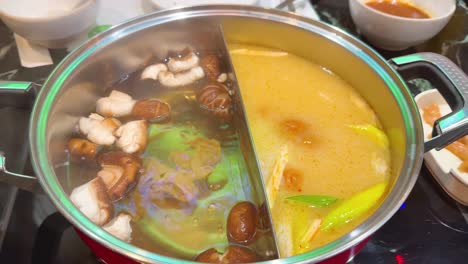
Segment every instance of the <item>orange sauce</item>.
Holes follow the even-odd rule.
[[[408,3],[396,0],[378,0],[376,1],[370,1],[366,3],[366,5],[376,10],[392,15],[408,18],[417,18],[415,19],[424,18],[430,18],[430,16],[424,11]]]
[[[456,141],[445,148],[462,160],[462,164],[457,168],[462,172],[468,172],[468,135]],[[433,126],[435,121],[441,117],[440,109],[437,104],[433,103],[423,109],[423,118],[426,123]]]
[[[423,109],[423,118],[425,122],[431,126],[434,126],[434,122],[440,118],[441,118],[441,115],[440,110],[437,104],[433,103]]]

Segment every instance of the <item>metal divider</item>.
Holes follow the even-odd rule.
[[[230,87],[234,104],[233,107],[233,123],[239,136],[240,146],[244,159],[248,176],[253,192],[251,199],[256,203],[261,212],[259,215],[261,223],[269,227],[264,234],[266,239],[257,240],[252,246],[259,255],[265,259],[273,259],[279,257],[279,253],[271,214],[266,191],[266,184],[264,180],[254,146],[250,128],[243,101],[240,87],[236,77],[234,67],[229,52],[222,25],[219,24],[215,38],[216,45],[225,65],[223,65],[227,70],[230,81]]]

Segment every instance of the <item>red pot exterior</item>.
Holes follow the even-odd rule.
[[[76,231],[80,237],[95,254],[99,259],[105,263],[110,264],[137,264],[139,263],[125,256],[115,252],[98,243],[84,234],[82,232],[75,228]],[[364,247],[370,239],[369,237],[358,244],[342,252],[341,253],[319,263],[322,264],[343,264],[347,263],[350,259],[358,254]]]
[[[121,254],[115,252],[109,249],[95,241],[86,235],[76,228],[75,229],[76,231],[79,236],[85,243],[94,253],[98,259],[104,263],[109,264],[136,264],[139,263]]]
[[[324,261],[320,262],[320,264],[344,264],[357,255],[364,247],[371,238],[372,237],[368,237],[356,245]]]

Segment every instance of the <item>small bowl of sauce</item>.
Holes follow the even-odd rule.
[[[371,1],[364,3],[368,6],[374,9],[384,13],[396,16],[407,18],[421,19],[426,18],[430,18],[430,15],[424,10],[419,7],[415,6],[410,3],[405,2],[396,0],[397,1],[386,1],[379,0],[375,1]]]
[[[442,1],[438,0],[349,0],[350,11],[354,22],[363,36],[373,45],[386,50],[400,50],[423,43],[431,38],[441,31],[449,21],[456,9],[456,0],[446,0]]]

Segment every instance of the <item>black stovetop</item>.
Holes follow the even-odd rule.
[[[349,263],[364,264],[381,264],[392,263],[421,264],[468,263],[468,209],[460,205],[445,194],[424,166],[417,182],[407,201],[393,217],[380,229],[375,234],[363,250]],[[32,193],[20,190],[0,182],[0,263],[51,263],[84,264],[99,263],[92,253],[81,241],[65,219],[57,212],[45,194]],[[379,51],[387,58],[420,51],[430,51],[440,53],[450,58],[468,73],[468,37],[468,10],[463,1],[459,1],[455,16],[446,28],[434,39],[423,45],[399,52]],[[22,170],[27,174],[33,174],[27,155],[26,133],[30,110],[21,110],[0,106],[0,149],[7,154],[11,170]],[[54,66],[49,66],[30,69],[21,67],[12,34],[0,21],[0,79],[31,81],[41,83]],[[357,35],[356,30],[350,18],[346,0],[318,0],[312,1],[322,20]],[[409,84],[414,93],[431,88],[430,83],[419,80]],[[51,53],[56,64],[67,54],[62,50],[56,50]],[[9,221],[1,223],[7,217]]]

